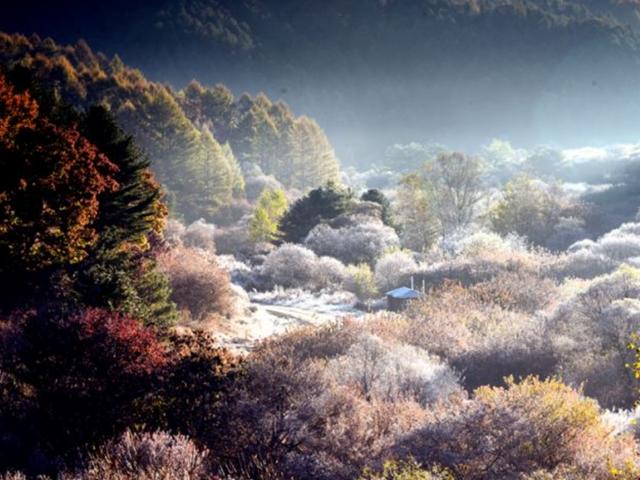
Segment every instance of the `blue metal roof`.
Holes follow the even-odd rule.
[[[413,299],[418,298],[422,295],[418,291],[405,287],[400,287],[386,293],[386,295],[394,298],[401,299]]]

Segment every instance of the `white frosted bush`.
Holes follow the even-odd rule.
[[[577,252],[583,250],[589,250],[596,246],[596,242],[590,239],[583,239],[574,243],[567,248],[567,252],[570,253]]]
[[[321,257],[316,261],[315,270],[315,280],[318,285],[323,286],[340,285],[344,282],[347,275],[347,269],[340,261],[334,258],[324,256],[326,257]]]
[[[410,253],[403,251],[395,251],[379,259],[375,266],[374,275],[374,279],[379,291],[383,293],[394,288],[399,287],[404,278],[414,273],[418,270],[418,265]]]
[[[640,223],[633,222],[629,222],[621,225],[620,227],[615,230],[621,234],[630,235],[640,236]]]
[[[296,287],[308,285],[314,281],[313,275],[315,263],[317,262],[317,256],[309,249],[293,244],[283,244],[267,256],[262,267],[262,273],[268,277],[274,284],[285,287]]]
[[[164,233],[164,237],[167,242],[172,246],[176,246],[182,244],[182,239],[187,228],[180,221],[173,219],[169,219],[165,227]]]
[[[640,271],[626,266],[611,274],[597,277],[580,290],[571,298],[559,306],[550,320],[548,336],[551,341],[559,362],[559,370],[564,380],[576,386],[584,384],[586,394],[598,399],[603,406],[610,407],[628,407],[635,401],[637,384],[632,371],[625,366],[633,361],[633,352],[627,348],[633,333],[640,331]]]
[[[473,256],[485,251],[525,251],[527,247],[524,239],[514,234],[510,234],[503,237],[493,232],[480,231],[460,239],[455,248],[456,253],[468,256]]]
[[[398,248],[400,244],[399,238],[393,229],[379,222],[370,221],[366,223],[358,223],[354,225],[347,225],[341,228],[334,228],[326,224],[320,224],[313,228],[305,240],[304,244],[318,255],[334,257],[347,264],[372,263],[386,251],[393,248]]]
[[[436,357],[431,356],[424,350],[408,345],[386,345],[377,337],[370,335],[363,335],[348,350],[345,355],[330,360],[328,369],[338,382],[357,387],[366,398],[374,398],[386,401],[395,401],[401,398],[412,398],[424,405],[429,404],[461,391],[458,377],[452,369]]]
[[[346,269],[338,260],[325,257],[319,257],[311,250],[295,244],[285,244],[268,254],[262,267],[262,274],[268,278],[272,284],[288,288],[322,288],[340,285],[344,281],[346,274]]]
[[[640,257],[640,223],[626,223],[602,236],[596,241],[585,239],[572,244],[568,249],[567,254],[558,264],[558,273],[562,276],[572,276],[584,278],[593,278],[599,275],[611,272],[621,264]]]
[[[201,219],[195,222],[194,222],[187,227],[183,235],[183,242],[185,246],[197,248],[207,251],[211,253],[215,253],[215,226]]]
[[[640,254],[640,236],[629,234],[622,234],[619,232],[615,231],[607,234],[598,241],[594,249],[595,251],[604,255],[612,259],[620,262],[632,257],[639,256]]]
[[[208,478],[205,463],[207,452],[198,449],[190,439],[181,435],[172,435],[164,432],[146,433],[135,434],[127,431],[119,438],[111,441],[101,447],[90,459],[87,469],[80,476],[80,480],[117,480],[126,479],[153,480],[198,480]]]
[[[609,410],[605,410],[602,415],[603,422],[612,429],[614,434],[617,435],[625,433],[630,433],[637,436],[640,422],[640,406],[635,406],[634,408],[625,410],[621,409]]]
[[[583,248],[572,252],[561,258],[555,268],[556,271],[560,277],[593,278],[613,271],[616,267],[617,263],[610,258],[602,254],[596,253],[590,248]]]

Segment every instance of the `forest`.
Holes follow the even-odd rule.
[[[634,80],[624,75],[636,69],[640,4],[634,1],[389,0],[372,2],[365,15],[362,2],[290,2],[201,0],[143,2],[131,8],[131,16],[92,44],[46,8],[27,21],[28,0],[0,24],[0,116],[0,480],[637,480],[640,474],[640,142],[627,133],[637,128]],[[522,132],[529,128],[507,100],[489,114],[480,91],[454,79],[444,57],[473,58],[468,42],[481,44],[495,63],[467,68],[485,86],[502,77],[518,87],[507,92],[494,85],[496,98],[536,91],[536,76],[554,62],[563,62],[563,101],[593,81],[601,92],[582,91],[566,105],[587,97],[601,117],[572,110],[573,126],[538,110],[555,135],[527,137],[495,126],[510,121]],[[402,103],[428,81],[422,74],[441,68],[424,91],[448,79],[462,95],[479,99],[446,136],[428,120]],[[193,77],[177,63],[170,77],[136,59],[135,48],[171,59],[168,42],[185,49],[185,63],[211,53]],[[308,102],[273,88],[279,76],[306,83]],[[383,72],[415,60],[423,63],[395,71],[403,79],[388,93]],[[606,57],[611,84],[594,80],[589,64]],[[98,12],[114,5],[78,6],[88,25],[99,25]],[[427,44],[398,58],[389,37],[405,46],[419,38]],[[519,40],[511,46],[488,34],[499,25]],[[362,53],[355,77],[343,76],[356,50]],[[519,74],[501,64],[503,51],[520,62]],[[131,40],[141,31],[158,49],[115,38]],[[333,54],[317,42],[330,31],[329,44],[344,46]],[[364,75],[372,78],[358,94],[352,92]],[[372,91],[378,104],[359,108]],[[601,136],[592,135],[604,122],[611,125]],[[46,31],[65,26],[58,40]],[[101,43],[111,34],[113,43],[103,53]],[[616,98],[629,103],[621,117]],[[33,33],[30,22],[41,22],[41,33]],[[561,141],[565,126],[576,134]],[[343,130],[345,117],[357,125]],[[487,124],[470,127],[485,115]]]

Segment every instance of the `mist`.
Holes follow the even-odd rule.
[[[3,6],[0,21],[0,480],[409,480],[637,480],[640,476],[640,51],[640,0],[255,0],[23,1]]]
[[[101,14],[84,21],[87,6],[72,1],[59,22],[28,14],[29,1],[8,8],[16,11],[0,20],[0,29],[50,35],[62,42],[85,38],[93,47],[110,55],[119,54],[127,63],[142,69],[149,78],[181,88],[194,78],[206,85],[225,83],[237,94],[265,92],[270,98],[287,102],[296,112],[314,117],[327,133],[344,165],[365,165],[379,161],[385,148],[395,143],[436,142],[472,152],[493,138],[503,138],[527,148],[542,144],[562,148],[637,142],[636,120],[640,114],[638,40],[635,5],[612,2],[524,2],[492,1],[466,2],[396,0],[387,2],[363,1],[335,2],[321,6],[314,2],[143,2],[128,10],[126,18],[114,18],[114,9],[100,7]]]

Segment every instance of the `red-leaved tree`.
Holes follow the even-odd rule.
[[[96,233],[92,225],[98,213],[98,199],[100,194],[118,188],[113,176],[118,168],[79,133],[76,127],[62,127],[55,125],[39,114],[37,105],[27,92],[19,93],[0,75],[0,198],[0,269],[6,273],[13,271],[37,271],[48,267],[77,262],[85,258],[88,248],[96,241]]]
[[[10,384],[23,394],[22,402],[26,405],[22,421],[15,424],[18,436],[29,432],[31,447],[52,455],[75,453],[77,449],[97,444],[123,431],[128,426],[144,422],[148,407],[145,400],[167,363],[167,353],[151,328],[142,326],[140,322],[132,317],[102,309],[90,308],[71,315],[43,312],[16,315],[0,329],[0,370],[11,377]],[[4,420],[0,414],[0,424]]]

